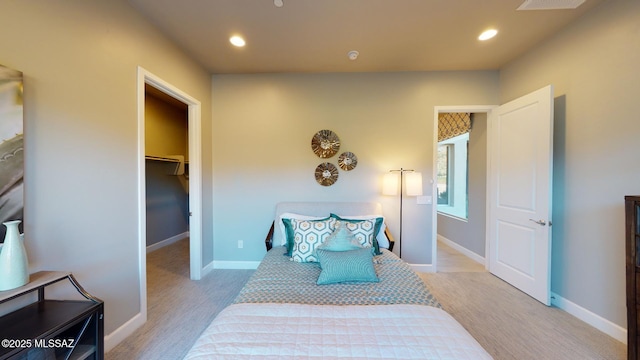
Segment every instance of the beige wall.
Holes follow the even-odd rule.
[[[554,172],[552,274],[552,291],[561,297],[597,315],[622,327],[626,326],[624,221],[624,195],[640,193],[640,171],[638,166],[640,157],[640,119],[638,108],[640,96],[640,2],[633,0],[607,1],[594,9],[582,19],[526,55],[501,70],[501,102],[503,103],[549,84],[555,85]]]
[[[202,102],[203,135],[204,213],[204,239],[211,239],[211,176],[210,76],[149,24],[124,0],[96,1],[4,1],[0,13],[0,63],[24,72],[25,144],[25,234],[31,270],[71,270],[88,291],[105,300],[105,333],[109,335],[140,312],[139,239],[138,200],[137,70],[141,66]]]
[[[145,151],[146,155],[150,156],[183,155],[188,161],[188,116],[186,107],[182,108],[170,104],[147,93],[145,99]]]
[[[273,219],[275,203],[283,201],[381,201],[390,229],[397,238],[399,231],[399,197],[381,196],[381,177],[389,169],[411,168],[424,173],[424,195],[431,195],[434,105],[497,104],[497,71],[474,72],[319,74],[225,75],[213,76],[213,105],[215,121],[213,132],[214,176],[215,260],[220,261],[259,261],[265,253],[263,241]],[[358,156],[358,166],[350,172],[341,171],[337,183],[329,187],[320,186],[314,179],[314,169],[322,161],[310,150],[311,137],[320,129],[330,129],[338,134],[342,142],[340,152],[351,151]],[[414,197],[404,202],[403,259],[414,264],[431,264],[431,206],[417,204]],[[244,240],[244,249],[237,249],[237,240]]]

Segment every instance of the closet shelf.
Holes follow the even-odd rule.
[[[184,155],[173,155],[157,156],[153,156],[147,155],[144,160],[162,162],[167,164],[167,175],[185,175],[185,163],[188,163],[184,159]]]
[[[158,161],[168,162],[175,163],[179,163],[180,161],[181,160],[177,158],[163,157],[155,156],[151,156],[147,155],[146,157],[145,155],[145,160]]]

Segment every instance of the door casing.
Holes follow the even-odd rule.
[[[144,323],[147,318],[146,256],[146,187],[145,182],[146,178],[145,171],[145,83],[182,102],[188,105],[189,180],[189,218],[190,276],[191,280],[199,280],[202,276],[202,169],[201,160],[202,156],[201,145],[201,103],[197,100],[164,80],[141,67],[138,67],[137,91],[138,103],[138,222],[138,235],[139,251],[138,264],[140,284],[140,313]]]
[[[490,114],[493,109],[497,108],[497,105],[470,105],[466,106],[434,106],[434,114],[433,163],[433,170],[432,179],[430,180],[432,187],[432,225],[432,269],[433,273],[437,271],[437,196],[436,198],[437,190],[437,169],[438,133],[438,121],[440,113],[453,113],[457,112],[480,113],[487,113],[487,120]],[[485,268],[488,269],[488,260],[485,255]],[[488,247],[486,240],[485,243],[485,254],[487,253]],[[487,171],[489,165],[487,162]],[[486,191],[488,192],[488,187]]]

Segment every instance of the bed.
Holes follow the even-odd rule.
[[[220,312],[191,348],[184,359],[475,359],[492,358],[463,327],[445,311],[411,267],[391,252],[394,242],[385,226],[380,204],[374,203],[281,203],[276,206],[274,222],[265,241],[268,251],[258,268],[230,306]],[[304,240],[300,234],[312,234],[312,240]],[[311,250],[305,241],[316,241]],[[304,228],[310,223],[314,230]]]

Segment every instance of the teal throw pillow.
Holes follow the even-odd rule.
[[[358,241],[353,233],[346,227],[344,223],[337,221],[335,231],[317,248],[320,249],[332,251],[345,251],[358,249],[363,247]]]
[[[284,225],[285,229],[285,237],[286,241],[285,243],[286,251],[285,255],[291,257],[294,242],[293,238],[294,236],[294,232],[293,228],[292,219],[287,218],[283,218],[282,221]]]
[[[347,282],[380,282],[376,274],[373,262],[373,255],[370,249],[364,248],[360,249],[345,251],[332,251],[317,249],[316,253],[322,269],[317,281],[317,285],[333,284]]]

